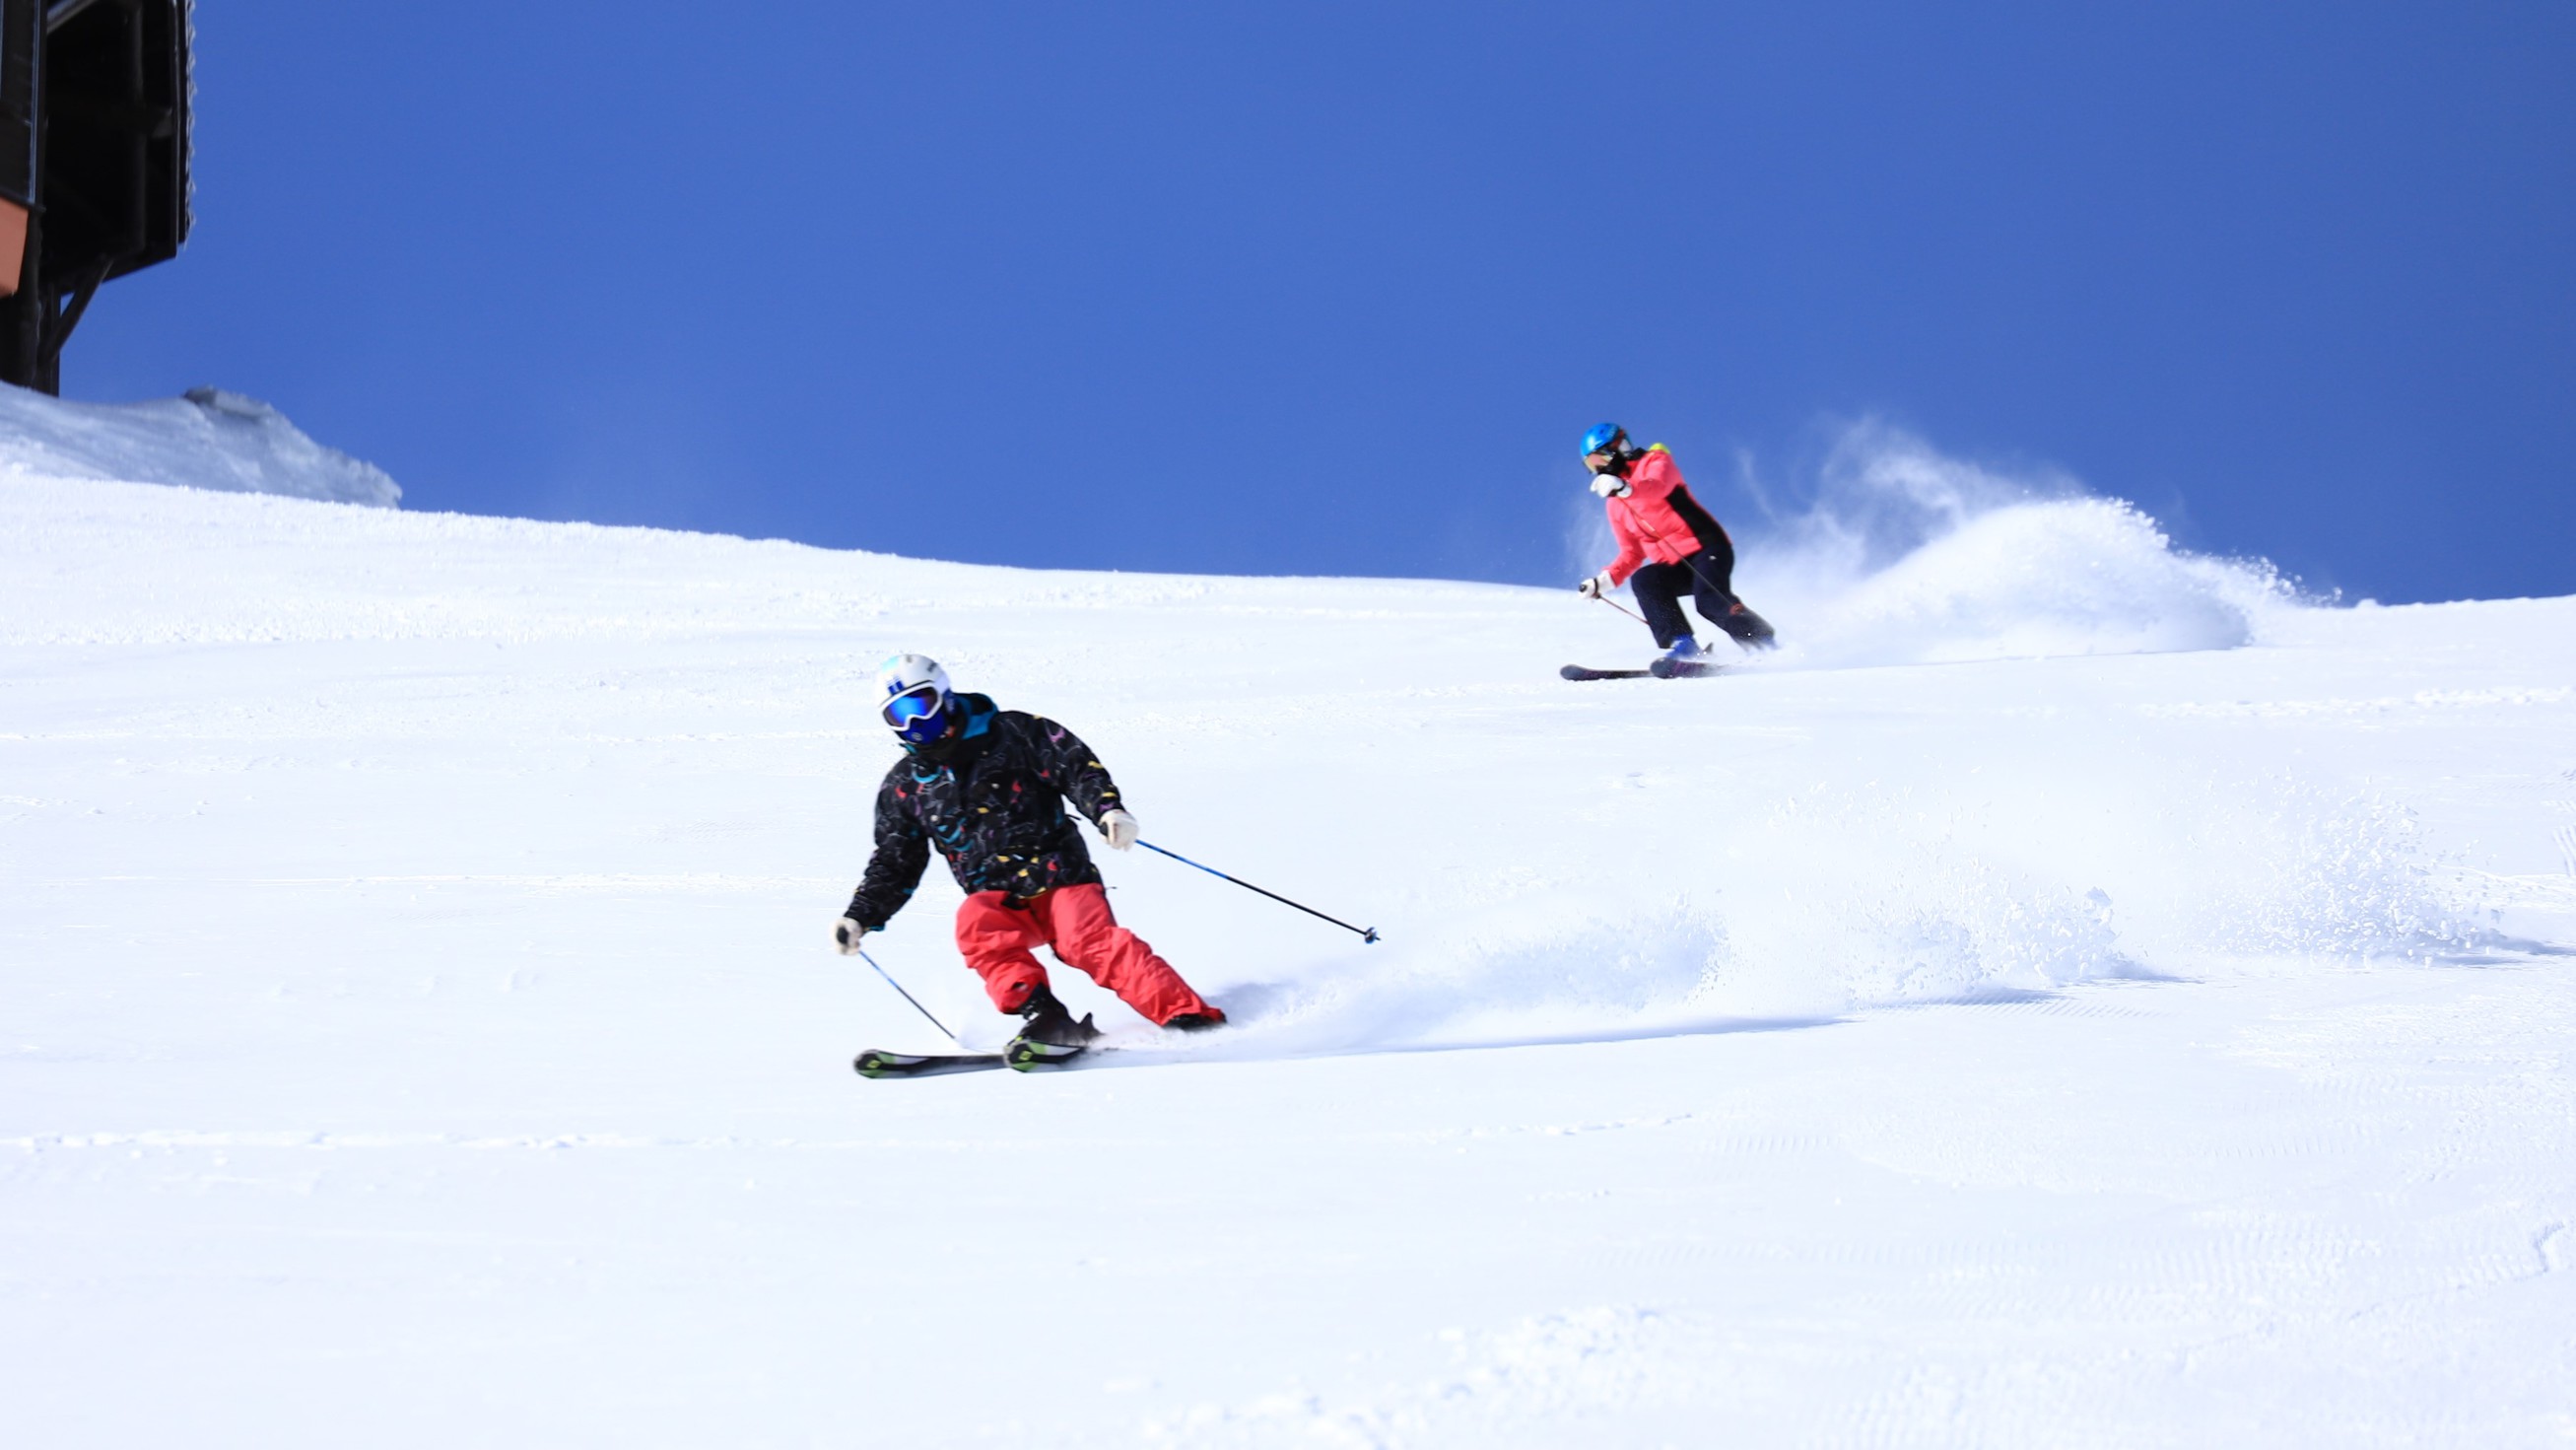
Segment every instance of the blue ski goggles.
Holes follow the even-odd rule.
[[[882,708],[882,718],[905,741],[918,744],[935,740],[945,733],[948,723],[944,699],[935,685],[925,683],[890,698]]]

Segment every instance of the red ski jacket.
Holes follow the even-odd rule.
[[[1623,584],[1646,561],[1675,565],[1726,537],[1721,527],[1689,493],[1676,463],[1662,444],[1656,444],[1628,465],[1625,475],[1631,491],[1605,499],[1608,521],[1619,544],[1619,554],[1605,569],[1614,585]]]

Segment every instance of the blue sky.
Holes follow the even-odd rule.
[[[1560,584],[1579,432],[1605,416],[1670,443],[1721,518],[1752,519],[1735,460],[1793,489],[1840,418],[1883,417],[1965,457],[2055,465],[2149,508],[2195,548],[2267,555],[2312,583],[2391,601],[2576,591],[2576,5],[903,5],[451,0],[435,6],[245,0],[199,8],[198,229],[180,260],[110,287],[65,356],[66,396],[121,400],[213,383],[269,398],[317,437],[386,466],[417,508],[673,525],[990,562],[1227,572],[1427,575]]]

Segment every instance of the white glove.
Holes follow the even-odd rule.
[[[1140,835],[1140,825],[1134,817],[1123,809],[1114,808],[1101,816],[1100,829],[1112,848],[1123,851],[1130,849]]]
[[[1615,588],[1608,573],[1605,571],[1583,581],[1578,586],[1578,592],[1587,598],[1596,599],[1602,598]]]
[[[838,952],[844,956],[860,954],[861,950],[861,938],[870,930],[853,918],[843,917],[836,922],[833,931],[833,936]]]
[[[1624,478],[1612,473],[1596,474],[1589,485],[1590,491],[1602,498],[1625,497],[1630,491],[1630,483]]]

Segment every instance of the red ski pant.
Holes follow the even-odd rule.
[[[1159,1026],[1184,1013],[1217,1013],[1143,941],[1115,922],[1102,884],[1092,883],[1052,888],[1014,908],[1005,892],[991,891],[970,894],[959,908],[955,925],[957,945],[967,964],[984,979],[988,995],[999,1011],[1016,1014],[1048,977],[1032,950],[1044,944],[1064,963],[1079,969]]]

